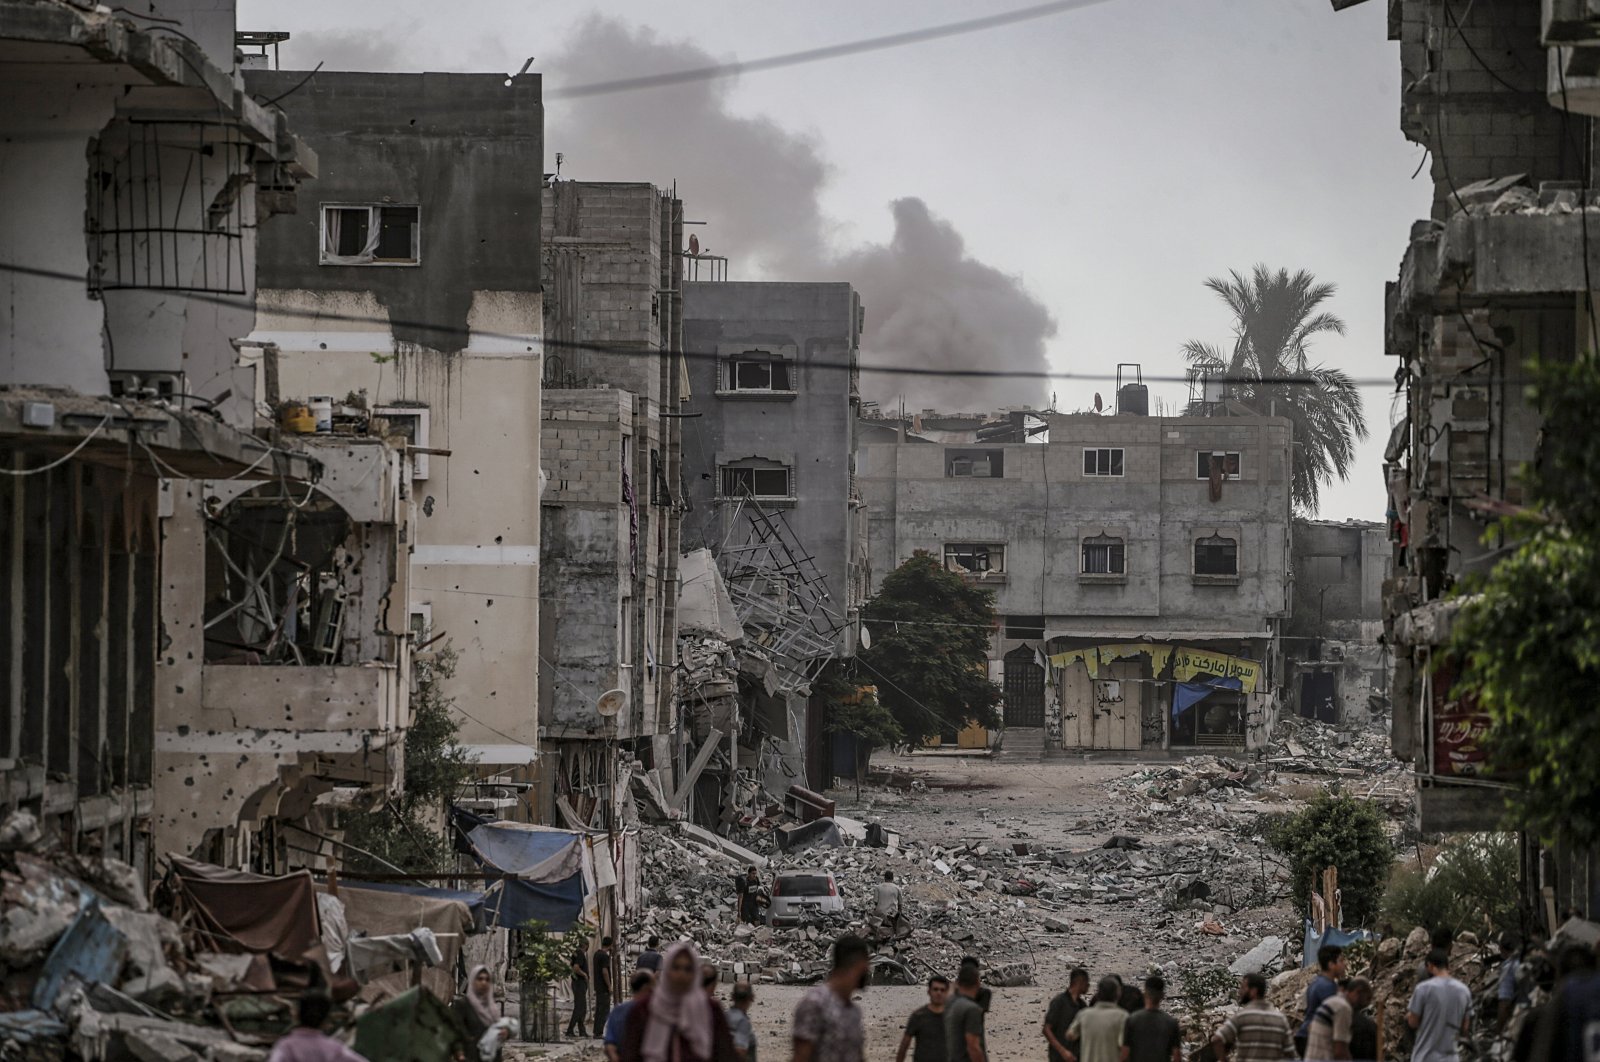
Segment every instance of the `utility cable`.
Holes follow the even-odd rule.
[[[542,95],[545,100],[581,98],[664,87],[729,77],[890,49],[979,32],[1059,15],[1109,2],[1105,0],[1055,0],[1051,2],[977,18],[749,60],[728,62],[668,72],[595,82],[548,90]]]
[[[50,471],[72,460],[79,453],[96,437],[109,421],[111,416],[108,412],[101,420],[73,449],[59,459],[37,468],[17,470],[0,468],[0,473],[14,477],[22,477],[36,475]]]

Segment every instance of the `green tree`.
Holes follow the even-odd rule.
[[[1373,801],[1322,791],[1300,811],[1269,821],[1265,835],[1270,846],[1290,859],[1292,897],[1302,911],[1309,909],[1311,893],[1320,891],[1322,872],[1329,867],[1337,868],[1344,922],[1351,926],[1369,925],[1377,913],[1394,862],[1394,850],[1385,833],[1383,816]]]
[[[457,738],[459,728],[450,711],[455,700],[444,692],[442,683],[454,674],[458,654],[447,646],[428,661],[415,664],[415,681],[411,699],[412,719],[404,740],[404,784],[401,793],[378,808],[346,817],[346,842],[379,858],[375,859],[353,852],[346,863],[351,871],[373,873],[390,871],[389,863],[411,873],[441,873],[452,869],[453,851],[444,817],[449,803],[472,774],[472,759]]]
[[[1524,471],[1531,508],[1498,522],[1489,535],[1509,551],[1487,573],[1466,579],[1459,588],[1464,605],[1452,632],[1451,652],[1463,667],[1457,689],[1474,696],[1491,720],[1488,744],[1495,769],[1520,783],[1509,799],[1514,821],[1553,842],[1561,837],[1583,848],[1600,844],[1600,716],[1594,692],[1600,688],[1600,489],[1600,434],[1593,430],[1594,411],[1600,407],[1600,364],[1586,358],[1574,364],[1535,364],[1533,398],[1544,418],[1537,461]]]
[[[1485,939],[1499,931],[1519,929],[1519,847],[1513,834],[1475,834],[1454,839],[1445,846],[1431,868],[1425,869],[1414,862],[1395,867],[1382,903],[1383,918],[1402,934],[1418,926],[1431,930],[1443,926],[1459,932],[1469,929]]]
[[[879,699],[875,688],[868,683],[859,683],[853,676],[853,669],[830,665],[814,688],[823,695],[828,705],[828,731],[848,734],[855,738],[854,778],[858,795],[864,781],[872,750],[904,741],[904,732],[890,711]]]
[[[1359,392],[1345,371],[1310,362],[1307,344],[1320,333],[1345,334],[1345,324],[1338,316],[1318,308],[1335,294],[1335,285],[1319,282],[1307,271],[1272,270],[1258,263],[1248,277],[1231,270],[1228,278],[1211,277],[1204,284],[1222,298],[1235,317],[1232,352],[1198,340],[1183,344],[1191,378],[1212,377],[1228,379],[1227,395],[1258,413],[1286,417],[1293,423],[1292,496],[1296,507],[1307,514],[1317,512],[1321,485],[1348,478],[1354,459],[1355,444],[1368,436]]]
[[[975,721],[986,727],[996,726],[1000,689],[987,678],[989,639],[996,618],[991,593],[968,584],[960,575],[947,571],[935,556],[919,550],[884,579],[877,595],[865,607],[862,613],[872,644],[858,653],[864,679],[877,685],[879,701],[888,708],[907,740],[917,743],[947,730],[958,730]]]

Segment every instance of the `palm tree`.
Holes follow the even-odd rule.
[[[1359,393],[1345,371],[1309,362],[1307,343],[1319,333],[1345,334],[1345,323],[1334,314],[1317,309],[1336,292],[1334,284],[1320,283],[1305,269],[1292,274],[1257,264],[1248,278],[1233,270],[1228,278],[1212,277],[1204,283],[1227,303],[1235,317],[1233,350],[1227,357],[1216,345],[1192,340],[1183,345],[1191,380],[1208,377],[1226,380],[1228,397],[1256,412],[1286,417],[1293,423],[1292,498],[1298,510],[1313,514],[1318,510],[1320,485],[1348,478],[1356,443],[1368,436]]]

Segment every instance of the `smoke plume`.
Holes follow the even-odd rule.
[[[1039,371],[1046,367],[1045,342],[1056,334],[1055,319],[1019,278],[969,256],[960,232],[916,197],[893,201],[894,233],[887,243],[840,248],[819,197],[831,169],[814,138],[784,129],[768,119],[735,115],[726,104],[730,81],[712,80],[648,90],[547,102],[547,168],[553,168],[555,151],[565,154],[563,176],[581,180],[652,180],[665,186],[675,178],[689,218],[708,222],[699,232],[704,251],[730,257],[732,279],[848,280],[861,294],[867,320],[862,342],[862,363]],[[540,62],[548,89],[695,67],[726,60],[693,45],[597,16],[583,23],[562,54],[549,63]],[[1041,380],[942,378],[863,373],[864,396],[911,409],[982,411],[1002,405],[1042,404],[1046,390]]]

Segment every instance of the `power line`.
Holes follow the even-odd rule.
[[[814,359],[806,361],[807,368],[898,376],[950,379],[1005,379],[1091,383],[1114,383],[1116,374],[1054,370],[933,367],[918,365],[865,364],[858,361]],[[317,307],[282,304],[263,306],[251,299],[201,292],[178,292],[189,300],[230,308],[309,318],[316,322],[371,324],[390,329],[406,329],[446,336],[459,336],[459,326],[399,317],[326,311]],[[689,362],[723,362],[726,356],[717,353],[668,349],[645,350],[492,331],[473,330],[474,338],[521,342],[539,350],[574,351],[619,358],[649,358],[680,357]],[[1319,384],[1310,376],[1253,377],[1243,376],[1212,377],[1212,384],[1293,387],[1315,387]],[[1423,376],[1413,377],[1417,384],[1437,382],[1459,385],[1505,384],[1522,385],[1539,382],[1532,376]],[[0,272],[83,284],[84,275],[0,262]],[[1348,378],[1351,386],[1394,388],[1394,377]],[[1144,382],[1188,384],[1196,381],[1187,374],[1143,375]]]
[[[544,91],[544,100],[582,98],[665,87],[805,64],[969,34],[1059,15],[1109,2],[1105,0],[1056,0],[1051,2],[988,16],[819,47],[751,60],[736,61],[668,72],[595,82]]]

